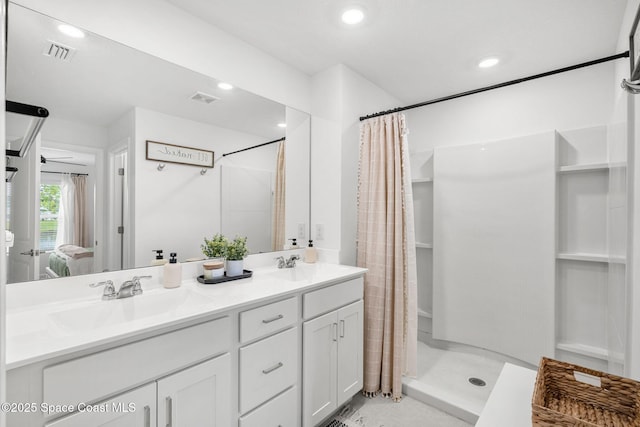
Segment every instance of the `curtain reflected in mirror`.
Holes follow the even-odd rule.
[[[276,166],[273,205],[273,213],[272,242],[271,251],[278,251],[284,249],[285,239],[285,210],[286,188],[286,171],[285,140],[278,144],[276,159]]]

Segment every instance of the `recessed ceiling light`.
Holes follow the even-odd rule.
[[[278,123],[278,125],[277,126],[281,128],[286,128],[287,126],[287,124],[285,123]]]
[[[233,89],[233,86],[231,84],[223,82],[219,82],[221,83],[218,83],[218,88],[225,90],[229,90]]]
[[[489,68],[494,66],[498,64],[500,61],[498,58],[494,57],[490,57],[482,60],[478,63],[478,67],[483,68]]]
[[[341,18],[344,23],[348,25],[354,25],[358,24],[363,21],[364,17],[364,11],[358,8],[352,8],[344,11]]]
[[[84,32],[77,28],[70,25],[65,24],[61,24],[58,26],[58,30],[64,34],[74,38],[84,38],[85,36]]]

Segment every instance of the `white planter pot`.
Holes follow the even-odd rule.
[[[243,274],[244,271],[243,266],[243,261],[245,260],[227,260],[226,263],[227,263],[226,270],[226,275],[229,277],[237,276]]]

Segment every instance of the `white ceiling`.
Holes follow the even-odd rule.
[[[406,103],[413,103],[527,76],[614,54],[627,1],[623,0],[268,0],[167,0],[175,5],[238,37],[311,76],[338,63],[344,64]],[[359,4],[367,10],[367,21],[356,28],[347,28],[338,21],[344,6]],[[493,69],[481,70],[476,67],[478,60],[488,55],[496,55],[502,58],[501,64]]]
[[[219,90],[216,79],[205,76],[91,33],[87,33],[85,38],[75,40],[59,32],[56,28],[60,22],[10,2],[7,51],[7,98],[13,101],[45,107],[49,110],[51,119],[58,118],[96,126],[107,127],[135,106],[261,136],[266,141],[284,136],[284,131],[276,125],[285,121],[285,106],[236,88],[230,91]],[[50,40],[75,49],[75,54],[66,62],[43,54]],[[209,104],[194,101],[190,98],[197,90],[221,98]]]

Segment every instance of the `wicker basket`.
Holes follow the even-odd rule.
[[[561,426],[574,427],[593,427],[597,426],[616,427],[640,427],[640,382],[563,362],[543,357],[538,370],[532,401],[532,426],[543,427]],[[589,384],[576,379],[576,373],[579,378],[585,375],[601,385]]]

